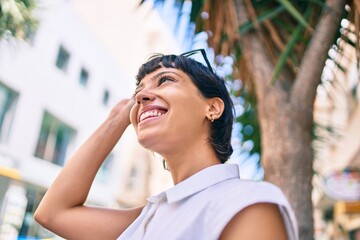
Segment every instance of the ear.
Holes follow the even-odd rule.
[[[215,97],[207,100],[208,104],[208,108],[207,113],[206,115],[209,120],[212,121],[216,120],[220,118],[224,110],[224,103],[222,99],[218,97]]]

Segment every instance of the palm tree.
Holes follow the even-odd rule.
[[[244,82],[246,94],[251,94],[255,98],[256,110],[261,133],[261,162],[265,172],[265,179],[278,185],[286,194],[296,214],[299,227],[300,239],[314,239],[311,196],[312,190],[313,162],[312,135],[313,123],[313,106],[318,85],[320,84],[322,73],[330,48],[338,49],[341,55],[341,48],[334,48],[339,38],[351,43],[359,52],[360,4],[359,0],[321,0],[317,1],[283,0],[270,1],[264,0],[192,0],[191,21],[196,22],[197,31],[205,31],[209,33],[208,43],[214,50],[215,54],[230,55],[235,57],[234,79],[239,78]],[[345,31],[341,31],[341,19],[346,19],[352,24]],[[350,34],[355,36],[356,41],[351,40]]]
[[[340,37],[351,42],[349,34],[355,35],[356,39],[352,44],[359,49],[360,1],[331,0],[315,1],[279,0],[275,1],[257,0],[209,0],[205,1],[193,1],[193,7],[192,19],[200,18],[198,30],[204,30],[210,33],[209,44],[217,54],[236,56],[236,63],[235,74],[239,74],[240,79],[253,89],[261,132],[261,160],[265,173],[265,179],[276,184],[283,189],[296,213],[300,232],[300,239],[313,239],[312,203],[311,199],[313,168],[312,134],[313,120],[313,108],[317,87],[321,81],[321,77],[325,62],[328,58],[328,52]],[[351,27],[340,32],[341,22],[345,18],[352,23]]]
[[[13,37],[26,40],[35,30],[37,26],[38,22],[37,18],[35,16],[34,12],[36,5],[36,0],[2,0],[0,3],[0,39],[3,39],[4,37],[13,36]]]

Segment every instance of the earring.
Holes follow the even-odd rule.
[[[210,114],[210,122],[214,122],[214,118],[213,114]]]
[[[151,151],[153,156],[156,160],[161,160],[162,158],[162,162],[164,170],[170,171],[171,170],[167,167],[165,159],[164,158],[163,159],[161,155],[155,152]]]
[[[170,169],[167,167],[165,159],[162,160],[164,170],[166,170],[170,172]]]

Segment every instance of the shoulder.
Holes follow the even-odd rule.
[[[220,240],[235,239],[251,239],[255,240],[258,239],[279,240],[283,240],[287,239],[286,229],[280,213],[278,208],[274,204],[264,203],[259,203],[247,207],[241,211],[236,214],[225,227],[222,232],[220,236]],[[261,228],[261,231],[257,230]]]
[[[236,179],[232,179],[218,184],[208,189],[207,195],[209,195],[208,210],[207,215],[209,231],[213,231],[214,236],[220,236],[221,232],[226,226],[238,213],[242,212],[246,209],[253,209],[249,212],[254,214],[255,217],[259,206],[268,206],[264,208],[270,211],[275,209],[279,212],[280,211],[281,216],[289,226],[289,230],[296,227],[296,221],[287,199],[280,188],[268,182],[260,181],[252,181]]]
[[[262,181],[255,181],[235,179],[233,179],[220,183],[208,189],[208,194],[212,196],[212,205],[219,205],[232,203],[245,206],[253,204],[257,202],[267,202],[277,204],[284,205],[288,204],[287,200],[281,189],[275,185],[268,182]]]

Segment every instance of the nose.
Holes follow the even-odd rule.
[[[136,94],[135,100],[136,100],[138,104],[147,102],[152,101],[157,97],[151,92],[147,89],[144,89],[142,90]]]

